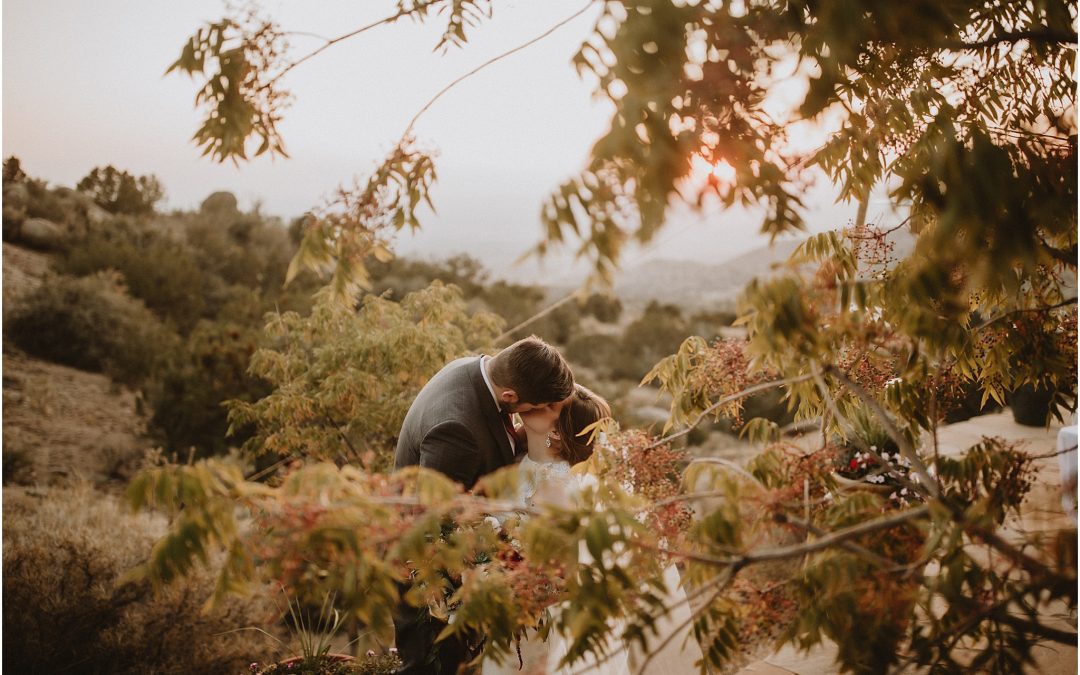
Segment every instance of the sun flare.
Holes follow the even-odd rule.
[[[691,161],[691,179],[694,185],[702,187],[709,185],[714,185],[720,187],[727,187],[734,184],[736,177],[735,169],[726,161],[721,159],[713,164],[700,155],[694,155]]]

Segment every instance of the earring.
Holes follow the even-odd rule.
[[[545,445],[545,447],[550,448],[551,448],[552,444],[552,439],[550,433],[549,434],[546,438]]]

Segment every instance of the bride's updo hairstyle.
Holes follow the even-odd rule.
[[[610,407],[606,400],[580,384],[575,384],[575,390],[568,404],[563,407],[555,426],[561,440],[559,450],[560,458],[574,465],[586,460],[593,454],[593,446],[589,434],[582,436],[581,432],[590,425],[601,419],[611,415]]]

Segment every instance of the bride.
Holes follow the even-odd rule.
[[[560,408],[544,407],[520,414],[523,425],[519,430],[527,442],[527,453],[518,464],[520,475],[518,500],[521,507],[567,504],[578,487],[578,476],[570,469],[590,458],[593,452],[593,439],[579,435],[586,427],[611,414],[609,405],[604,399],[581,385],[575,385],[575,392]],[[625,651],[608,660],[600,667],[577,666],[560,671],[556,667],[566,652],[566,645],[560,637],[552,633],[546,643],[534,632],[519,644],[520,666],[516,658],[500,665],[489,659],[483,660],[482,675],[538,675],[560,672],[587,673],[591,675],[623,675],[629,673]]]
[[[611,416],[610,406],[604,399],[583,386],[575,384],[575,393],[559,410],[547,407],[519,414],[524,425],[519,429],[527,443],[527,453],[519,463],[520,481],[519,503],[523,507],[567,504],[579,486],[594,450],[592,437],[581,432],[597,421]],[[627,675],[644,664],[645,655],[620,643],[613,645],[612,652],[601,660],[591,659],[558,670],[558,664],[567,652],[568,645],[562,637],[552,632],[545,643],[534,633],[520,644],[520,665],[517,658],[501,665],[488,658],[483,661],[483,675],[538,675],[552,673],[566,673],[574,675]],[[680,649],[688,635],[687,619],[690,611],[674,564],[665,569],[664,580],[670,597],[677,600],[673,613],[658,624],[659,634],[654,644],[660,644],[669,633],[680,629],[684,634],[668,642],[661,659],[654,659],[645,672],[656,674],[692,672],[698,669],[694,664],[702,656],[697,644],[692,638],[685,642],[688,648]]]

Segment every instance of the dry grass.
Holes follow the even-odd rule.
[[[269,603],[253,600],[231,600],[211,614],[201,610],[212,589],[211,574],[202,574],[178,583],[157,594],[145,583],[118,583],[122,575],[146,557],[155,538],[164,531],[164,522],[142,515],[131,515],[116,498],[99,492],[85,483],[72,486],[32,489],[5,488],[3,508],[3,665],[13,672],[42,673],[239,673],[268,650],[267,639],[252,631],[216,635],[237,628],[264,624],[274,613]]]

